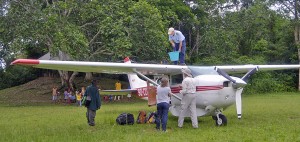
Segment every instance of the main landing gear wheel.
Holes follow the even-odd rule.
[[[221,125],[226,126],[227,124],[227,117],[226,119],[225,115],[221,114],[217,114],[217,116],[212,116],[212,117],[215,121],[216,122],[216,126],[223,126]]]

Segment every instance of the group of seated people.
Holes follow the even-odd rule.
[[[79,106],[81,106],[81,100],[84,94],[84,90],[83,92],[84,89],[78,90],[80,91],[75,91],[75,95],[74,93],[72,93],[71,89],[65,89],[64,93],[64,97],[65,103],[69,103],[67,104],[74,103],[78,103]]]
[[[63,96],[60,96],[60,92],[59,91],[58,92],[56,87],[53,87],[53,99],[51,99],[55,102],[63,102],[67,104],[76,103],[78,103],[78,106],[81,106],[81,100],[84,94],[85,90],[84,86],[83,88],[79,90],[74,93],[73,93],[72,89],[68,88],[65,89],[63,95]],[[103,97],[102,97],[104,102],[109,102],[122,100],[124,98],[123,95],[103,95]],[[128,101],[131,100],[131,95],[130,92],[127,96]],[[60,97],[63,97],[63,100],[62,98]]]
[[[122,95],[104,95],[103,97],[103,101],[107,102],[118,101],[125,99],[124,98],[124,96]],[[130,101],[131,100],[131,96],[130,92],[127,96],[127,100]]]

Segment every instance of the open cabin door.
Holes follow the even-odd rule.
[[[147,86],[148,96],[148,106],[152,106],[156,105],[157,101],[156,103],[156,94],[157,96],[156,91],[156,87],[154,86],[150,86],[150,84],[151,83],[147,82]]]

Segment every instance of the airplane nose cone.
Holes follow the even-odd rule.
[[[233,84],[234,88],[244,88],[247,84],[244,80],[240,79],[236,79],[236,83]]]

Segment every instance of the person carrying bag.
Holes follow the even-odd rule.
[[[86,116],[88,121],[88,124],[91,126],[95,126],[95,122],[94,120],[96,115],[96,111],[101,108],[101,101],[98,87],[97,86],[97,81],[95,80],[93,80],[91,85],[87,87],[86,92],[85,90],[83,101],[84,99],[84,103],[87,108]]]

